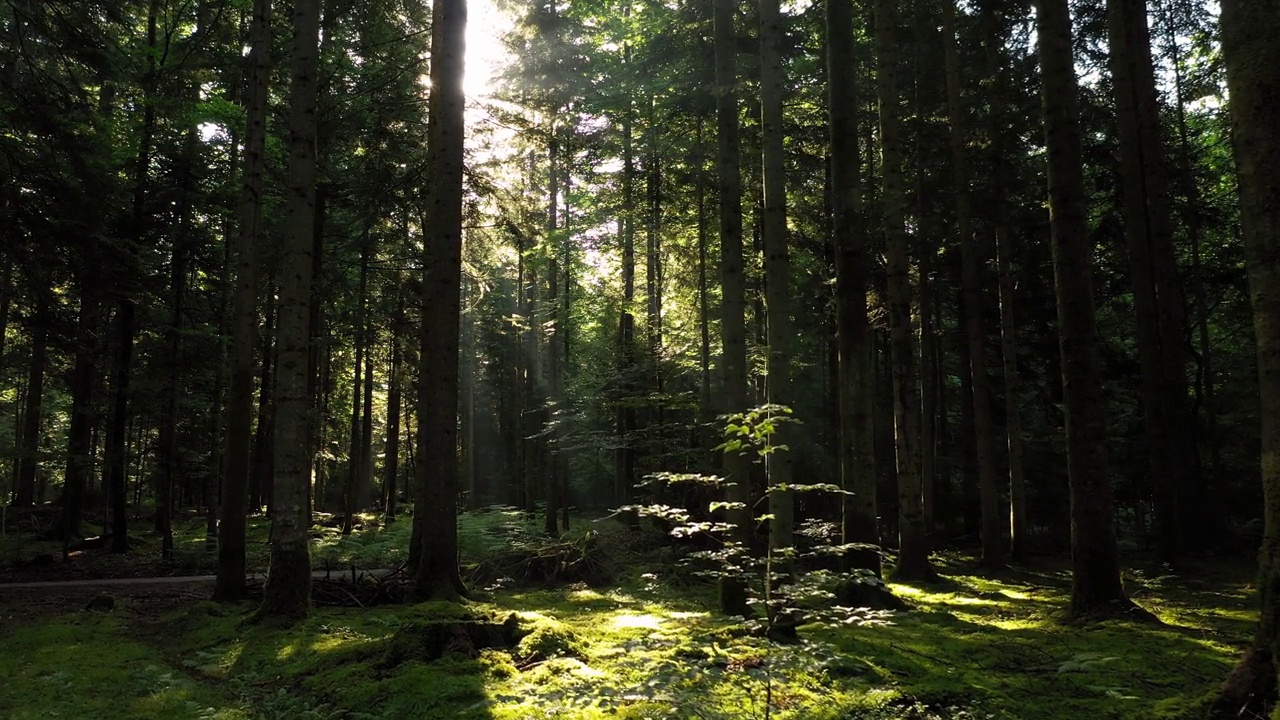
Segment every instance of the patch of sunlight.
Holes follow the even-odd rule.
[[[276,654],[276,660],[281,662],[286,661],[293,657],[296,652],[296,644],[289,644],[279,649]]]
[[[631,614],[622,614],[614,617],[613,626],[616,629],[642,629],[657,630],[661,629],[664,620],[656,615],[650,614],[637,615]]]
[[[696,618],[705,618],[710,617],[710,612],[704,612],[672,611],[667,613],[669,617],[673,619],[684,620]]]
[[[1035,618],[983,618],[983,623],[990,626],[1003,630],[1041,630],[1045,628],[1046,623],[1043,619]]]

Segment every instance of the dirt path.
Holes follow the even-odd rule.
[[[216,575],[198,575],[196,576],[165,576],[130,578],[107,578],[8,583],[0,582],[0,593],[15,590],[50,589],[69,589],[85,587],[152,586],[173,585],[200,585],[214,583]],[[335,572],[319,570],[312,573],[312,579],[338,579],[351,577],[349,572]],[[378,577],[391,573],[392,569],[360,570],[358,575]],[[246,576],[248,582],[260,582],[265,581],[266,573],[253,573]]]

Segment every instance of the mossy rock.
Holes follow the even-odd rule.
[[[435,662],[446,655],[455,654],[471,658],[477,657],[483,649],[508,648],[519,642],[523,634],[519,619],[514,613],[503,620],[481,616],[465,619],[452,618],[439,620],[411,622],[399,628],[392,637],[379,664],[380,669],[390,669],[408,661]]]

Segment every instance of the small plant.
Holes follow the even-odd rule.
[[[800,534],[812,542],[806,549],[768,547],[763,556],[753,553],[748,544],[734,538],[736,527],[716,517],[725,511],[744,509],[740,503],[718,500],[709,502],[706,516],[698,516],[684,508],[658,504],[622,507],[618,512],[631,512],[666,523],[674,537],[712,544],[712,548],[693,551],[681,562],[697,566],[698,575],[735,585],[745,591],[745,605],[756,612],[741,621],[751,635],[764,638],[759,655],[724,667],[739,669],[743,682],[755,688],[746,695],[761,706],[752,716],[769,719],[780,704],[778,675],[798,677],[821,671],[831,652],[818,643],[803,641],[795,633],[800,622],[835,625],[890,623],[891,612],[840,604],[840,588],[860,584],[887,592],[883,580],[870,571],[839,572],[824,570],[802,573],[794,572],[800,563],[823,556],[843,557],[854,550],[880,550],[864,544],[836,544],[829,541],[835,532],[802,528]],[[766,463],[773,454],[789,451],[787,446],[773,442],[781,424],[798,422],[786,406],[766,405],[725,417],[724,442],[717,448],[723,452],[750,454],[754,463]],[[751,505],[753,528],[773,520],[772,514],[755,512],[774,493],[807,493],[848,494],[836,485],[824,483],[804,484],[773,484]],[[713,475],[663,472],[648,476],[644,485],[693,485],[722,496],[726,479]],[[663,683],[664,693],[686,681],[691,670],[678,662],[670,668],[660,668],[659,676],[669,676],[673,683]],[[649,701],[662,701],[666,695],[646,697]],[[784,650],[777,642],[782,641],[795,647]],[[686,698],[677,706],[685,708]]]

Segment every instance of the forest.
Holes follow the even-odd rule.
[[[1280,719],[1280,1],[1245,0],[7,0],[0,2],[0,716],[7,718],[392,719],[656,718],[822,720]]]

